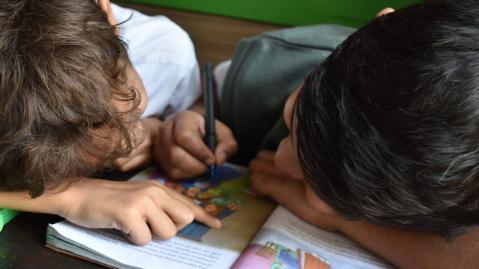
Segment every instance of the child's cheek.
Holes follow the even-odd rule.
[[[275,154],[274,162],[276,167],[284,174],[292,178],[297,179],[302,179],[303,175],[300,167],[294,150],[291,143],[291,138],[288,136],[287,138],[283,139],[279,145],[277,150]]]

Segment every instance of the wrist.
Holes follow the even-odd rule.
[[[67,199],[66,199],[69,195],[66,190],[60,187],[56,188],[47,190],[39,196],[32,198],[27,191],[9,191],[0,193],[0,207],[8,208],[16,210],[28,212],[60,215],[69,204]]]
[[[53,209],[57,210],[54,214],[58,215],[64,218],[72,214],[76,207],[80,206],[83,200],[84,195],[83,194],[85,188],[94,180],[86,178],[82,178],[78,180],[65,187],[59,192],[57,192],[53,195],[56,201],[57,206]]]
[[[143,125],[146,130],[149,137],[151,141],[155,141],[155,139],[159,132],[162,124],[163,124],[163,120],[159,117],[149,117],[142,120]]]

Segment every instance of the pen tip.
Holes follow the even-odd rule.
[[[216,170],[216,165],[212,164],[214,165],[210,165],[208,168],[209,172],[209,174],[212,178],[215,174]]]

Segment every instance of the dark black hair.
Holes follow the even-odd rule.
[[[329,56],[322,65],[307,78],[296,102],[298,153],[305,176],[318,196],[341,214],[349,218],[384,225],[430,232],[451,238],[464,232],[468,226],[479,224],[479,2],[472,0],[451,0],[447,1],[428,1],[375,19],[354,33]]]

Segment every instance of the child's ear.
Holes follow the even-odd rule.
[[[110,24],[111,25],[115,27],[115,32],[118,36],[119,34],[119,30],[117,26],[117,22],[116,19],[113,14],[111,5],[110,0],[97,0],[98,5],[107,15],[108,21]]]
[[[389,14],[390,13],[394,12],[396,11],[392,8],[388,7],[386,8],[385,8],[379,12],[376,16],[377,17],[378,17]]]

